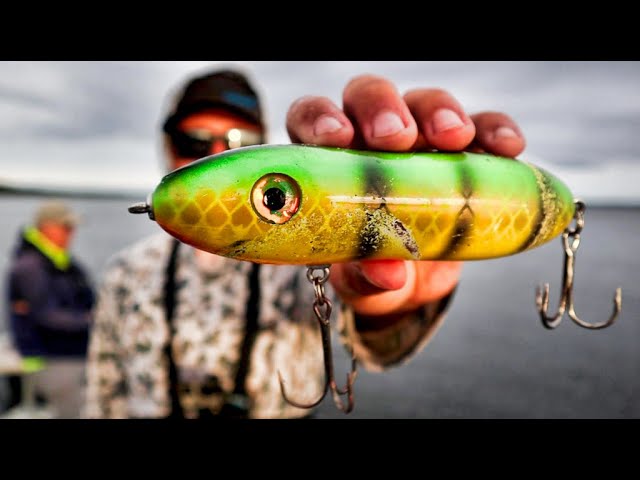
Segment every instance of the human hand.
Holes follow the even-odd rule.
[[[361,75],[351,80],[344,89],[342,110],[326,97],[308,96],[298,99],[291,105],[287,114],[287,129],[292,142],[347,148],[403,152],[407,151],[428,150],[485,152],[513,158],[524,150],[525,140],[516,123],[507,114],[496,112],[485,112],[469,115],[452,95],[442,89],[430,88],[413,89],[402,96],[393,83],[382,77],[371,75]],[[440,299],[452,291],[459,281],[462,262],[438,261],[364,260],[332,265],[330,281],[341,299],[352,306],[355,312],[365,316],[391,316],[414,310],[423,305]]]

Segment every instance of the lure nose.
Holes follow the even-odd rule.
[[[155,220],[155,215],[154,217],[153,209],[150,203],[149,199],[145,202],[140,202],[132,205],[128,207],[128,211],[133,214],[140,214],[147,213],[151,220]]]

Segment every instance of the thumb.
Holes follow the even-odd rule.
[[[407,270],[404,260],[366,260],[341,264],[337,264],[332,267],[332,282],[339,293],[348,298],[373,295],[387,291],[401,289],[407,282]]]

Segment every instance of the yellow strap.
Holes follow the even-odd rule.
[[[51,260],[58,269],[63,271],[69,268],[70,262],[70,256],[67,251],[56,245],[52,242],[35,227],[27,227],[24,232],[24,238],[31,243],[44,255]]]
[[[33,373],[41,370],[45,368],[46,362],[43,357],[32,356],[30,357],[24,357],[22,360],[22,364],[23,368],[26,373]]]

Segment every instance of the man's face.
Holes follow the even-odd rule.
[[[72,226],[58,222],[50,221],[46,221],[39,224],[38,228],[44,236],[57,246],[63,249],[69,249],[74,234],[75,228]]]
[[[188,164],[197,159],[222,152],[231,148],[263,143],[261,127],[223,109],[208,109],[188,115],[177,124],[177,134],[172,135],[170,149],[169,169],[173,170]]]

